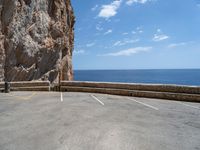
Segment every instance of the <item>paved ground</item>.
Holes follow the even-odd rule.
[[[17,92],[8,94],[0,93],[0,150],[162,150],[200,150],[200,103],[191,103],[160,100],[140,98],[115,96],[107,95],[83,93],[49,93],[41,92],[37,93],[33,92]]]

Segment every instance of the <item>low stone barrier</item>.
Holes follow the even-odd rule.
[[[196,86],[186,86],[172,85],[152,84],[148,84],[120,83],[98,82],[90,82],[68,81],[61,81],[60,86],[57,84],[52,84],[51,86],[50,82],[46,81],[25,81],[21,82],[11,82],[10,85],[11,91],[54,91],[81,92],[98,93],[109,94],[118,95],[129,96],[142,97],[151,98],[155,98],[173,100],[185,101],[196,102],[200,102],[200,87]],[[5,83],[4,82],[0,82],[0,90],[3,91]]]
[[[119,89],[138,90],[149,91],[166,92],[179,93],[196,94],[200,94],[200,87],[196,86],[185,86],[175,85],[157,84],[145,84],[127,83],[119,83],[101,82],[87,82],[71,81],[73,82],[67,81],[62,81],[61,84],[61,86],[69,86],[86,87],[104,88]]]
[[[10,82],[10,85],[11,91],[50,91],[50,82],[48,81],[21,81],[19,82]]]
[[[80,92],[87,92],[98,93],[111,94],[129,96],[143,97],[150,98],[154,98],[165,99],[174,100],[185,101],[200,102],[200,87],[196,86],[186,86],[172,85],[152,84],[139,84],[117,83],[113,83],[103,82],[105,83],[99,82],[81,82],[75,81],[71,82],[67,81],[62,81],[61,84],[61,91]]]
[[[4,88],[4,84],[6,84],[4,82],[0,82],[0,88]]]
[[[4,87],[5,83],[4,82],[0,82],[0,92],[3,92],[4,91]]]

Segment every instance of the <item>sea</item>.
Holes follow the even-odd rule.
[[[86,81],[107,82],[114,82],[133,83],[139,83],[160,84],[170,84],[183,85],[200,86],[200,69],[145,69],[143,70],[139,69],[137,70],[75,70],[74,73],[74,80],[77,81]]]

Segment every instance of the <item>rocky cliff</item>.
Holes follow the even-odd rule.
[[[63,80],[73,80],[72,61],[72,54],[74,39],[74,31],[73,31],[75,19],[74,18],[73,10],[71,6],[70,0],[0,0],[0,80],[13,81],[47,80],[52,82],[57,81],[59,77]]]

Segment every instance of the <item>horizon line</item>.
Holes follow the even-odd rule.
[[[200,68],[153,68],[149,69],[151,68],[147,69],[148,68],[144,69],[146,68],[142,69],[138,68],[139,69],[74,69],[74,71],[94,71],[92,70],[96,71],[99,70],[99,71],[103,70],[101,71],[112,70],[200,70]]]

